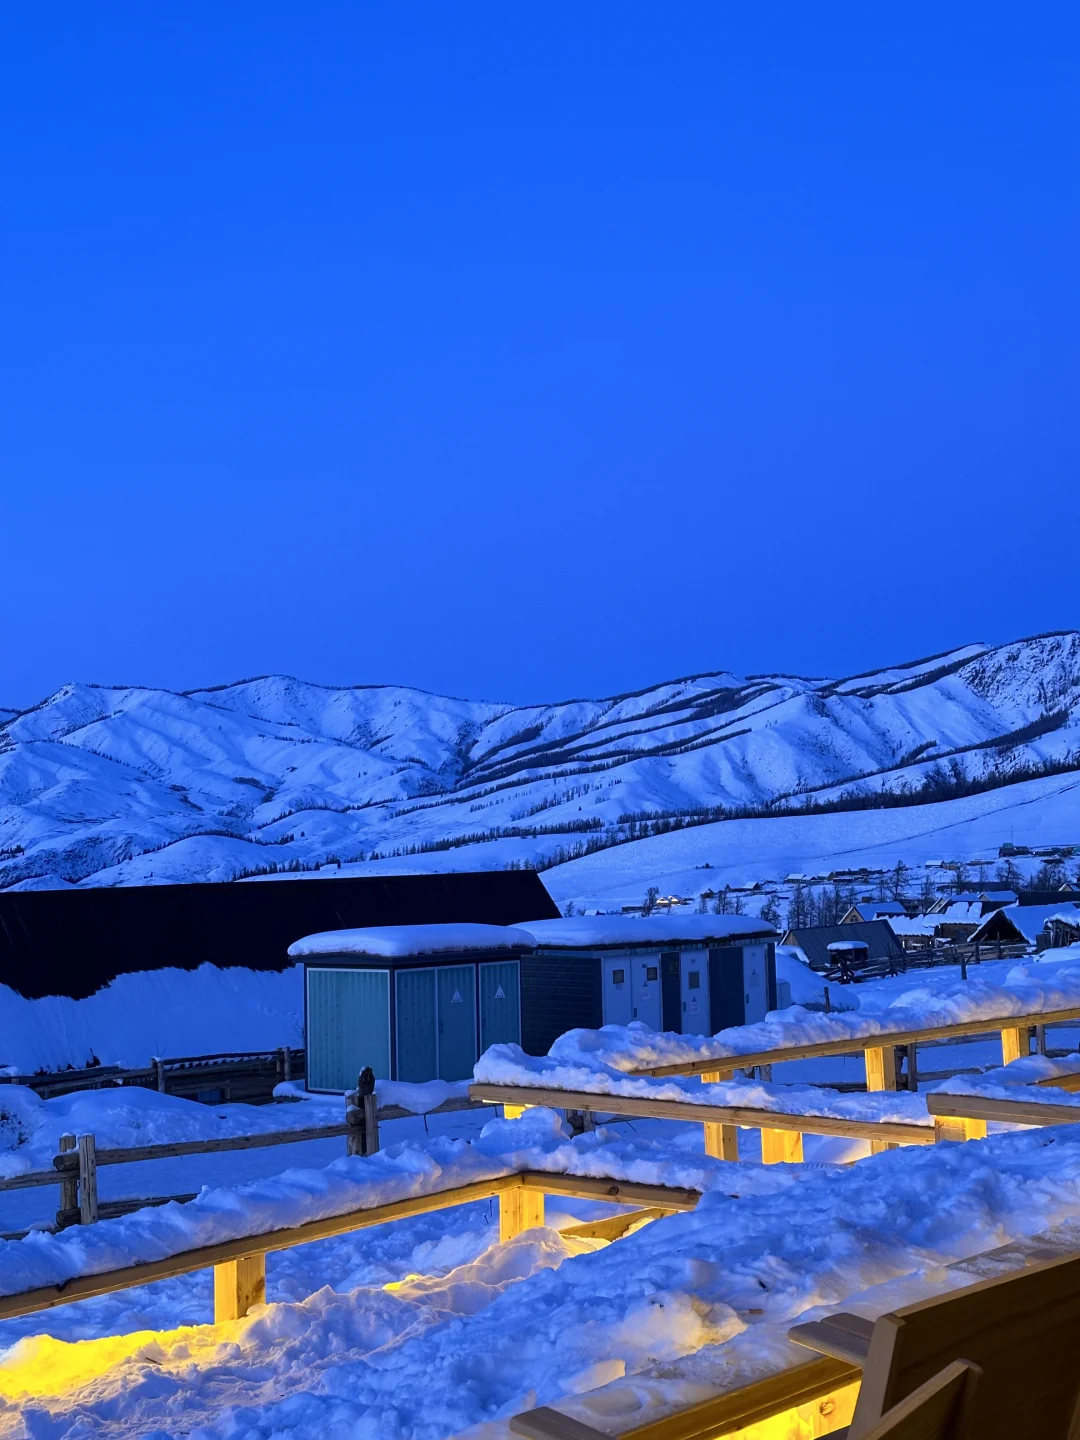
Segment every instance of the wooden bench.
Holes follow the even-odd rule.
[[[859,1440],[878,1440],[879,1435],[933,1440],[935,1429],[903,1429],[912,1410],[922,1422],[949,1420],[949,1405],[942,1406],[939,1382],[960,1355],[948,1342],[953,1333],[965,1340],[966,1349],[986,1356],[988,1345],[1008,1347],[1033,1313],[1042,1326],[1042,1308],[1048,1305],[1052,1325],[1073,1326],[1072,1312],[1080,1303],[1080,1261],[1070,1226],[1001,1246],[947,1267],[958,1274],[979,1273],[980,1261],[1012,1267],[1012,1274],[968,1285],[880,1318],[888,1344],[879,1343],[873,1355],[897,1366],[890,1386],[868,1375],[867,1401],[859,1419],[866,1432],[850,1431]],[[744,1436],[758,1440],[774,1431],[778,1436],[847,1433],[871,1356],[876,1322],[843,1313],[791,1329],[791,1338],[817,1352],[816,1358],[654,1420],[617,1429],[618,1440],[729,1440]],[[611,1436],[546,1405],[512,1418],[510,1430],[531,1440],[613,1440]],[[1054,1336],[1047,1351],[1040,1337],[1031,1346],[1040,1355],[1072,1357],[1066,1340]],[[992,1427],[971,1432],[972,1440],[1015,1434]],[[1018,1291],[998,1288],[1035,1275],[1034,1287]],[[906,1403],[918,1395],[920,1404],[933,1394],[935,1401],[922,1410]],[[963,1404],[953,1408],[952,1418],[962,1434]],[[1080,1340],[1080,1310],[1072,1332],[1074,1344]],[[980,1331],[979,1316],[992,1336],[989,1341]],[[962,1357],[977,1368],[982,1362],[966,1354]],[[1080,1387],[1080,1363],[1071,1381]],[[961,1440],[943,1428],[942,1439]],[[972,1399],[966,1381],[962,1400]],[[959,1302],[957,1310],[935,1310]],[[903,1344],[892,1343],[900,1332]]]
[[[182,1251],[158,1260],[138,1263],[101,1273],[74,1277],[63,1282],[0,1297],[0,1320],[31,1314],[77,1301],[212,1267],[215,1272],[215,1321],[237,1319],[265,1298],[265,1254],[385,1223],[496,1196],[500,1203],[500,1242],[511,1240],[527,1229],[543,1225],[546,1194],[640,1207],[638,1213],[573,1228],[570,1233],[601,1233],[606,1223],[615,1236],[639,1219],[693,1209],[700,1198],[698,1191],[597,1177],[580,1177],[548,1172],[520,1172],[370,1207],[298,1225]]]
[[[791,1328],[790,1338],[837,1361],[859,1367],[863,1377],[848,1440],[867,1440],[886,1413],[936,1376],[950,1363],[963,1360],[980,1368],[983,1375],[971,1399],[971,1434],[989,1440],[999,1436],[1022,1440],[1068,1440],[1080,1398],[1080,1255],[1073,1254],[899,1309],[873,1322],[845,1313]]]
[[[935,1143],[933,1126],[889,1121],[877,1122],[740,1107],[703,1105],[692,1102],[631,1097],[545,1087],[525,1087],[475,1082],[470,1088],[471,1099],[504,1105],[508,1116],[534,1105],[697,1123],[704,1126],[706,1153],[716,1158],[738,1160],[738,1128],[759,1128],[762,1136],[763,1163],[796,1162],[803,1160],[803,1134],[813,1134],[865,1139],[882,1149],[887,1145]]]

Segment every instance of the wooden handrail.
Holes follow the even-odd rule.
[[[714,1436],[730,1433],[761,1422],[804,1404],[823,1401],[836,1391],[860,1383],[861,1370],[828,1357],[822,1357],[696,1404],[669,1416],[621,1432],[620,1440],[713,1440]],[[838,1424],[845,1423],[842,1416],[837,1416]]]
[[[77,1276],[55,1285],[39,1287],[0,1298],[0,1320],[38,1312],[76,1301],[226,1264],[396,1220],[515,1191],[525,1190],[675,1211],[691,1209],[700,1198],[699,1192],[602,1177],[582,1177],[548,1172],[518,1172],[384,1204],[356,1209],[339,1215],[186,1250],[158,1260],[139,1263],[98,1274]]]
[[[818,1058],[856,1053],[863,1050],[917,1043],[937,1039],[947,1039],[1070,1022],[1080,1019],[1080,1006],[1065,1009],[1016,1015],[1002,1015],[943,1026],[925,1027],[903,1031],[884,1032],[742,1054],[733,1054],[660,1065],[638,1067],[625,1073],[632,1075],[659,1077],[698,1074],[778,1063],[789,1060]]]
[[[906,1144],[934,1144],[933,1126],[891,1121],[870,1121],[742,1107],[697,1104],[691,1100],[677,1101],[548,1088],[487,1084],[478,1082],[469,1087],[472,1098],[489,1103],[548,1106],[706,1124],[719,1124],[831,1136],[840,1136]]]
[[[1020,1100],[1005,1100],[989,1096],[934,1093],[926,1096],[929,1114],[936,1117],[980,1120],[986,1122],[1011,1123],[1034,1126],[1045,1126],[1080,1122],[1080,1107]]]
[[[343,1123],[339,1124],[194,1141],[161,1143],[155,1145],[98,1149],[96,1153],[97,1165],[115,1165],[204,1154],[222,1153],[311,1141],[346,1137],[354,1127]],[[56,1184],[63,1175],[78,1173],[78,1156],[73,1150],[57,1154],[53,1160],[53,1170],[26,1173],[0,1180],[0,1192]],[[454,1098],[431,1110],[428,1114],[451,1113],[479,1107],[478,1103],[460,1098]],[[408,1118],[415,1113],[398,1106],[386,1106],[377,1110],[379,1121]]]

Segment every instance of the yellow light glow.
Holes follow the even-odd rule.
[[[57,1395],[78,1388],[99,1377],[116,1365],[146,1352],[148,1358],[161,1359],[164,1350],[186,1340],[216,1343],[219,1337],[214,1326],[188,1326],[169,1331],[140,1331],[125,1335],[70,1342],[43,1335],[24,1338],[11,1347],[0,1361],[0,1397],[10,1400],[31,1396]]]
[[[413,1272],[408,1274],[400,1280],[386,1283],[382,1288],[386,1291],[397,1291],[414,1282],[421,1281],[430,1278],[422,1274]]]

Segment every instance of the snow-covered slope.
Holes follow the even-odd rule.
[[[1040,767],[1080,764],[1080,633],[1062,633],[993,648],[980,645],[844,680],[709,673],[611,699],[525,707],[450,699],[400,687],[329,688],[278,675],[187,693],[74,684],[19,715],[0,710],[0,886],[137,883],[228,878],[289,868],[308,873],[321,863],[395,860],[413,868],[475,868],[566,859],[595,846],[639,835],[647,818],[689,812],[802,808],[807,796],[844,803],[857,792],[945,787],[988,776],[1028,777]]]

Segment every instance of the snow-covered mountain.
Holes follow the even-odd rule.
[[[190,693],[73,683],[26,712],[0,711],[0,886],[137,883],[209,879],[406,854],[413,869],[452,849],[454,869],[545,862],[642,833],[649,819],[687,812],[800,808],[813,798],[845,804],[857,793],[936,787],[942,795],[986,776],[1025,778],[1045,767],[1080,767],[1080,634],[1070,631],[993,647],[979,645],[843,680],[711,672],[613,698],[527,707],[459,700],[393,686],[331,688],[276,675]]]

